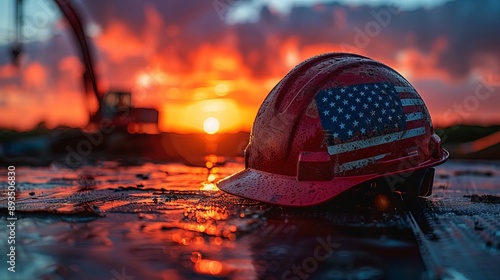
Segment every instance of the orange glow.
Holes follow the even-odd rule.
[[[143,43],[140,38],[137,38],[127,26],[126,24],[120,21],[113,21],[104,31],[101,35],[97,37],[96,42],[99,47],[109,55],[110,59],[117,62],[121,62],[126,58],[132,55],[138,54],[144,51]]]
[[[193,252],[190,258],[193,263],[196,263],[202,260],[202,254],[199,252]]]
[[[223,272],[223,266],[221,262],[212,260],[207,260],[203,259],[196,262],[195,266],[195,270],[200,273],[204,274],[219,275]]]
[[[284,42],[280,49],[281,55],[282,56],[286,66],[290,68],[294,67],[296,65],[300,62],[299,51],[299,42],[298,38],[293,37]]]
[[[204,121],[203,126],[204,131],[208,134],[216,134],[220,127],[220,124],[217,118],[209,117],[211,118],[208,118]]]
[[[47,76],[46,69],[39,63],[33,63],[26,67],[26,68],[23,73],[23,79],[25,83],[26,86],[35,88],[36,87],[41,87],[45,86]]]
[[[158,129],[156,125],[151,123],[129,123],[127,126],[127,131],[132,134],[139,133],[153,134],[157,134],[159,133]]]
[[[77,56],[67,56],[59,61],[58,66],[59,70],[63,73],[68,73],[71,77],[71,78],[75,80],[79,80],[84,72],[85,71],[84,66],[80,60]]]
[[[181,238],[180,234],[178,233],[174,233],[171,238],[172,238],[172,240],[176,242],[180,242]]]
[[[480,151],[500,143],[500,132],[496,132],[496,133],[491,134],[482,138],[469,142],[461,144],[458,149],[462,154],[464,154],[476,152]]]
[[[199,236],[198,236],[194,238],[194,242],[192,242],[196,245],[200,246],[204,244],[205,242],[204,238]]]
[[[221,237],[216,237],[212,239],[212,243],[215,245],[219,245],[218,246],[222,245],[223,241]]]
[[[213,173],[212,173],[208,175],[206,182],[203,182],[201,187],[200,190],[207,191],[217,191],[219,190],[215,183],[214,183],[217,178],[218,178],[217,174]],[[218,170],[212,170],[212,172],[216,172]],[[211,162],[207,162],[207,166],[208,168],[208,163],[213,163]],[[217,167],[213,168],[216,169],[216,168]]]
[[[442,52],[446,50],[446,39],[440,39],[434,45],[434,47],[430,53],[424,53],[414,48],[407,49],[398,53],[397,60],[398,65],[397,70],[405,77],[410,80],[418,79],[438,79],[444,81],[450,80],[450,75],[446,71],[439,69],[438,64]]]
[[[203,232],[204,232],[206,228],[205,227],[204,225],[198,225],[198,231]]]
[[[203,186],[199,189],[205,191],[217,191],[219,190],[217,186],[215,185],[217,184],[211,183],[202,183]]]
[[[175,131],[180,133],[201,132],[205,132],[211,134],[218,132],[224,133],[231,132],[237,132],[251,126],[255,112],[250,113],[246,110],[240,110],[238,104],[233,99],[209,99],[192,102],[186,102],[182,104],[169,104],[164,107],[164,114],[160,114],[160,122],[159,126],[161,131]],[[252,115],[250,120],[241,117],[249,114]],[[241,122],[245,119],[245,123]]]
[[[158,86],[166,84],[169,82],[167,74],[159,69],[159,67],[155,67],[157,68],[146,68],[148,69],[141,71],[138,75],[137,73],[136,82],[137,86],[141,88],[146,89],[156,86]]]
[[[210,174],[207,179],[207,181],[212,182],[214,182],[217,177],[218,176],[214,174]]]
[[[0,66],[0,78],[5,79],[11,78],[15,76],[17,71],[17,70],[15,66],[11,64],[6,64],[8,65]]]
[[[144,10],[145,20],[143,28],[131,28],[129,19],[109,18],[92,36],[100,55],[94,60],[100,89],[121,89],[132,92],[132,106],[137,107],[149,107],[159,110],[159,131],[181,133],[235,133],[241,131],[250,131],[257,111],[263,100],[280,79],[296,65],[307,58],[326,52],[349,51],[372,57],[394,68],[413,84],[424,83],[429,81],[441,83],[441,90],[432,84],[427,91],[419,91],[426,102],[435,123],[449,125],[441,114],[452,107],[454,103],[462,104],[465,96],[452,95],[454,83],[453,75],[441,65],[442,59],[451,48],[453,39],[450,35],[444,34],[427,43],[431,47],[423,49],[416,44],[416,35],[409,32],[396,38],[402,42],[402,47],[385,37],[389,29],[377,36],[369,38],[369,46],[360,48],[353,43],[354,34],[350,32],[349,7],[339,7],[333,10],[331,26],[335,26],[339,36],[338,40],[319,40],[312,42],[299,33],[266,32],[262,36],[262,50],[249,45],[247,50],[242,50],[243,42],[237,30],[223,27],[216,40],[191,43],[185,40],[185,26],[167,23],[161,11],[146,5]],[[47,62],[54,49],[45,49],[41,56],[47,55],[46,59],[29,57],[20,71],[9,65],[0,65],[0,78],[7,80],[20,76],[22,83],[21,87],[12,83],[2,87],[3,98],[0,102],[5,118],[0,119],[0,126],[22,130],[32,129],[42,120],[50,127],[61,125],[84,127],[88,121],[88,111],[95,112],[97,101],[85,95],[81,79],[83,72],[81,60],[74,54]],[[488,124],[500,121],[500,114],[495,106],[496,96],[492,99],[481,103],[481,115],[476,110],[462,120],[467,123],[470,119]],[[479,65],[489,65],[482,76],[493,74],[498,78],[495,60],[485,57]],[[132,125],[128,126],[129,133],[154,133],[154,127]],[[459,81],[473,92],[475,85],[467,84],[466,77]],[[340,37],[347,32],[347,37]]]
[[[215,94],[218,96],[224,96],[228,94],[229,88],[227,84],[223,83],[218,83],[214,88]]]
[[[377,195],[374,200],[374,204],[377,210],[381,211],[385,211],[389,208],[390,204],[390,201],[388,197],[384,195],[380,194],[381,195]]]

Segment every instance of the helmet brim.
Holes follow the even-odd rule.
[[[428,168],[438,165],[446,161],[449,155],[447,151],[443,149],[443,155],[441,159],[431,160],[415,167],[397,172],[382,174],[371,174],[359,176],[340,177],[336,177],[329,181],[300,181],[294,176],[289,176],[271,173],[249,168],[240,171],[221,180],[217,184],[218,188],[225,192],[238,196],[262,202],[284,206],[303,207],[318,205],[334,198],[347,190],[367,181],[387,176],[404,172],[409,172],[421,169]]]
[[[296,177],[270,173],[254,169],[247,168],[221,180],[217,184],[218,188],[228,193],[242,197],[273,204],[298,207],[312,206],[320,204],[333,198],[352,187],[365,181],[372,179],[375,176],[337,177],[330,181],[298,181]]]

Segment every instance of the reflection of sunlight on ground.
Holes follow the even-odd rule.
[[[424,268],[413,235],[397,212],[389,211],[391,201],[386,197],[376,197],[371,215],[353,216],[334,208],[293,210],[273,207],[222,193],[216,186],[217,180],[241,169],[243,164],[228,162],[216,156],[207,156],[207,167],[189,167],[178,164],[159,164],[147,163],[141,166],[120,166],[108,163],[97,167],[86,166],[74,171],[61,169],[56,166],[35,168],[19,167],[18,172],[18,265],[23,268],[19,273],[20,277],[41,279],[57,277],[64,279],[83,279],[92,275],[102,279],[112,279],[114,271],[120,274],[124,268],[126,273],[139,279],[211,279],[215,277],[235,279],[281,277],[282,273],[311,256],[320,239],[332,238],[338,248],[326,262],[318,264],[317,278],[330,275],[354,276],[368,269],[375,274],[389,276],[384,263],[391,267],[392,271],[420,274]],[[448,203],[457,197],[465,205],[473,205],[461,194],[474,192],[491,193],[498,189],[498,182],[487,178],[500,175],[500,169],[494,165],[477,165],[475,169],[456,162],[449,162],[437,171],[435,192],[428,203]],[[490,205],[473,204],[478,210],[491,211]],[[6,199],[2,195],[0,207],[6,208]],[[0,234],[6,234],[6,229],[0,229]],[[459,186],[454,189],[441,186]]]
[[[201,275],[226,276],[237,267],[241,271],[241,255],[229,253],[234,247],[237,232],[247,232],[262,222],[258,209],[254,217],[240,218],[240,211],[255,212],[244,207],[235,213],[223,206],[215,206],[206,199],[222,196],[214,182],[221,176],[226,176],[242,167],[238,164],[227,163],[223,170],[216,166],[218,157],[211,157],[210,168],[200,168],[174,164],[146,164],[142,166],[119,167],[115,166],[83,167],[75,172],[54,167],[46,168],[18,168],[19,187],[18,210],[39,213],[34,217],[22,219],[19,224],[19,230],[27,234],[31,249],[21,254],[26,261],[31,260],[33,270],[22,270],[27,275],[58,275],[73,278],[88,266],[94,271],[112,267],[120,268],[119,262],[128,263],[131,252],[135,259],[145,267],[135,267],[135,273],[142,276],[150,274],[152,280],[155,274],[148,273],[145,268],[161,264],[176,270],[171,272],[167,268],[163,273],[170,276],[177,274],[181,275],[193,271]],[[51,249],[51,254],[44,257],[48,245]],[[81,262],[79,255],[92,260]],[[100,275],[108,276],[110,272],[103,270]],[[129,267],[129,272],[134,276],[134,269]],[[7,201],[0,200],[1,206]],[[199,257],[193,258],[193,253]]]

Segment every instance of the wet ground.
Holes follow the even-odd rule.
[[[16,273],[9,272],[3,258],[0,279],[220,279],[496,279],[500,272],[500,205],[495,199],[500,193],[500,162],[448,162],[437,169],[433,195],[410,205],[398,194],[380,194],[375,190],[362,190],[348,194],[319,207],[295,209],[276,207],[247,200],[225,194],[216,188],[215,181],[242,168],[243,164],[238,160],[211,169],[174,164],[145,163],[139,166],[124,166],[116,162],[102,162],[72,170],[56,164],[46,167],[17,167]],[[0,204],[3,221],[7,216],[6,188],[2,188]],[[9,231],[3,226],[0,230],[2,253],[10,249],[6,242]],[[2,173],[2,183],[7,180]]]

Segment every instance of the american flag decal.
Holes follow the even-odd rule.
[[[392,83],[382,82],[383,83],[360,84],[349,86],[331,88],[322,90],[317,94],[315,99],[322,126],[327,137],[329,155],[335,155],[385,144],[406,139],[426,133],[424,120],[430,122],[427,111],[422,112],[425,108],[424,103],[414,89],[409,87],[395,87]],[[343,164],[341,170],[348,170],[365,165],[372,161],[382,158],[388,154],[381,154]]]

